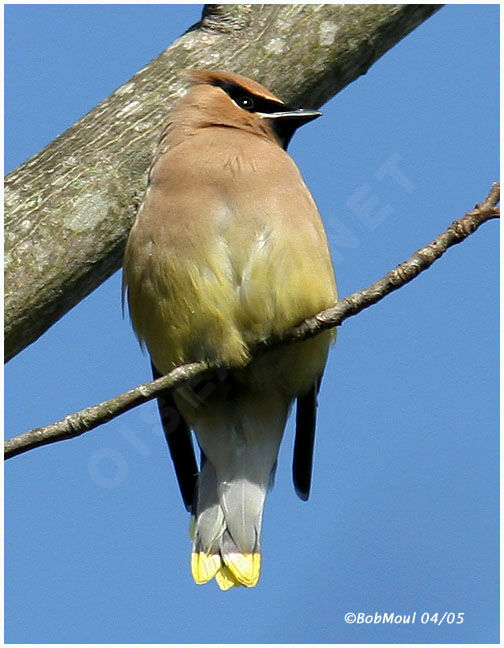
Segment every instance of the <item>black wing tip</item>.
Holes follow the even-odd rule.
[[[190,429],[180,413],[171,391],[158,396],[157,401],[163,429],[175,470],[176,476],[184,506],[190,514],[193,510],[195,497],[197,490],[197,483],[199,470],[194,453],[194,448]],[[170,429],[167,428],[167,414],[170,410],[176,413],[177,419],[173,428],[173,421],[170,421]],[[152,362],[153,375],[156,380],[162,375]]]
[[[310,490],[303,489],[298,486],[295,483],[294,486],[296,494],[299,498],[300,499],[305,502],[308,501],[310,494]]]
[[[307,394],[297,397],[296,428],[292,469],[293,482],[296,494],[303,501],[307,501],[310,494],[312,475],[316,420],[317,392],[318,384],[314,384]]]
[[[183,497],[184,506],[187,512],[191,514],[193,511],[193,504],[191,501],[190,505]]]
[[[182,475],[176,474],[181,494],[185,509],[190,513],[194,512],[195,500],[197,492],[197,485],[198,475],[193,474],[192,479],[185,479]]]

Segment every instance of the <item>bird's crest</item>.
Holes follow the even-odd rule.
[[[239,86],[247,92],[267,100],[276,102],[283,103],[280,99],[269,91],[263,86],[253,80],[247,78],[240,75],[225,71],[215,70],[187,69],[180,70],[179,75],[182,79],[186,80],[192,85],[204,84],[209,85],[233,84]]]

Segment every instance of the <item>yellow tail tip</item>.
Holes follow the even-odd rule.
[[[225,591],[233,587],[239,587],[240,583],[236,579],[231,571],[224,565],[222,565],[215,575],[215,579],[220,589]]]
[[[215,577],[217,584],[221,590],[225,590],[242,585],[249,587],[253,587],[257,584],[260,575],[261,557],[259,553],[254,553],[242,554],[236,553],[214,554],[210,554],[203,552],[192,552],[191,557],[191,571],[194,581],[198,584],[203,584]]]
[[[247,587],[253,587],[257,584],[260,575],[261,557],[260,553],[249,553],[245,554],[237,553],[224,553],[223,560],[225,564],[239,583]]]
[[[220,554],[209,554],[202,552],[193,552],[191,555],[191,570],[194,581],[198,584],[203,584],[212,579],[219,570],[221,566]]]

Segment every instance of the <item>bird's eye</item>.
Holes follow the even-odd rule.
[[[252,111],[254,108],[254,101],[251,96],[246,95],[238,98],[237,98],[236,102],[238,106],[248,111]]]

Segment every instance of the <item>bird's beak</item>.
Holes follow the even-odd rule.
[[[320,111],[309,109],[295,109],[291,110],[288,110],[271,113],[260,113],[261,118],[276,120],[288,120],[294,122],[296,128],[323,115]]]
[[[317,118],[323,114],[319,111],[310,109],[288,109],[286,106],[286,110],[272,113],[258,113],[262,118],[271,120],[270,123],[274,132],[283,148],[286,150],[294,132],[301,126]]]

